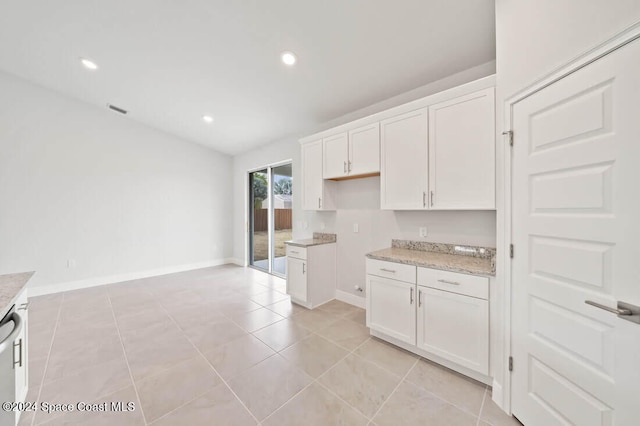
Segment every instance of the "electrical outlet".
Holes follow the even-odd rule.
[[[427,227],[420,227],[419,230],[419,236],[424,238],[427,237]]]
[[[358,223],[354,223],[353,226],[353,231],[354,233],[358,233],[359,231],[359,227]]]

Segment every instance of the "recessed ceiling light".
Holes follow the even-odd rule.
[[[88,59],[84,58],[80,58],[80,60],[83,66],[88,69],[93,70],[99,69],[96,63]]]
[[[281,58],[284,64],[291,66],[295,64],[297,59],[295,54],[294,53],[289,51],[286,51],[282,53]]]
[[[207,115],[205,115],[201,118],[207,123],[212,123],[214,119],[212,118],[214,117]]]

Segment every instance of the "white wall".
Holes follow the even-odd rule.
[[[497,62],[497,71],[498,85],[504,97],[510,96],[536,80],[565,64],[571,59],[604,41],[640,19],[640,0],[615,0],[611,1],[593,0],[539,0],[533,1],[511,0],[496,0]]]
[[[246,221],[247,203],[247,171],[273,163],[289,159],[293,160],[293,206],[294,238],[308,238],[315,231],[335,232],[338,236],[337,251],[337,267],[338,289],[360,296],[363,294],[354,291],[354,285],[365,286],[365,253],[391,245],[391,238],[418,239],[418,226],[427,226],[429,234],[427,241],[495,246],[495,212],[396,212],[379,210],[380,194],[378,177],[338,182],[338,208],[336,212],[318,212],[301,210],[301,197],[296,196],[301,181],[300,146],[297,139],[348,122],[494,73],[494,63],[489,63],[466,71],[352,113],[317,128],[311,129],[305,134],[292,137],[234,157],[233,176],[234,198],[234,257],[239,264],[245,262],[247,249]],[[354,222],[359,224],[359,233],[352,232]]]
[[[33,270],[37,272],[31,282],[36,294],[64,288],[98,284],[153,273],[158,273],[221,262],[233,254],[230,227],[232,193],[228,181],[231,171],[231,158],[206,148],[149,128],[110,111],[75,101],[0,72],[0,273]],[[67,268],[68,260],[75,261],[75,267]]]

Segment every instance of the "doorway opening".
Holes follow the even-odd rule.
[[[284,242],[292,239],[292,206],[293,188],[292,169],[291,162],[268,166],[249,173],[249,264],[256,268],[282,277],[286,276],[286,250]]]

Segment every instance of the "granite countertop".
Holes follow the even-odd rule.
[[[6,314],[15,302],[15,300],[24,288],[29,279],[33,276],[34,272],[26,272],[22,273],[0,275],[0,320]]]
[[[325,244],[335,243],[337,240],[336,234],[324,233],[313,233],[313,238],[286,241],[285,244],[293,246],[302,247],[306,247]]]
[[[495,276],[495,248],[490,248],[434,243],[429,243],[397,240],[393,240],[392,247],[372,252],[367,254],[368,258],[399,263],[425,267],[442,270],[484,276]]]

